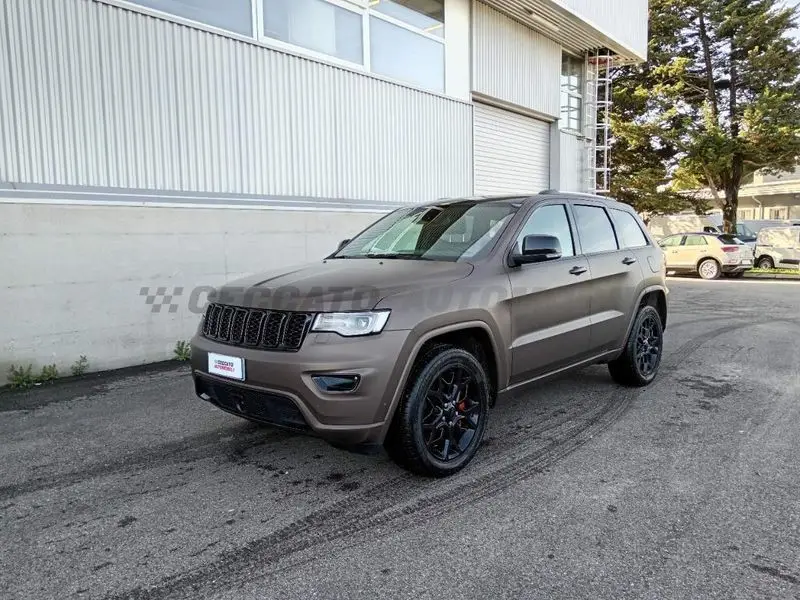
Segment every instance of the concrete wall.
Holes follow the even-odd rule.
[[[45,364],[55,363],[64,375],[81,354],[87,356],[92,371],[169,359],[177,340],[190,339],[201,317],[190,309],[190,293],[196,286],[213,286],[252,273],[320,258],[334,250],[341,240],[357,232],[384,213],[360,213],[229,208],[184,208],[0,203],[0,297],[4,306],[0,314],[0,385],[5,382],[10,364],[32,364],[37,371]],[[140,291],[144,286],[154,294],[159,287],[184,287],[183,295],[174,297],[178,311],[153,313]]]

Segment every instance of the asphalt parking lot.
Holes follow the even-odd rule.
[[[66,382],[28,393],[0,393],[0,598],[193,598],[800,598],[800,283],[671,279],[670,320],[661,375],[649,389],[632,391],[616,387],[600,366],[542,385],[495,408],[485,446],[469,469],[447,480],[425,480],[404,473],[384,456],[359,456],[335,449],[318,440],[257,427],[221,412],[195,398],[186,368],[160,367]]]

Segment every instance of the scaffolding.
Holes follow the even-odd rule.
[[[612,79],[613,54],[607,48],[590,52],[587,56],[586,76],[586,127],[585,136],[588,140],[587,157],[587,179],[586,186],[589,192],[600,194],[609,193],[611,176],[610,155],[612,88]]]

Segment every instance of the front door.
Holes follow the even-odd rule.
[[[667,270],[672,270],[679,269],[678,261],[680,257],[680,248],[684,235],[674,235],[661,240],[659,244],[665,255]]]
[[[511,385],[522,383],[542,374],[576,362],[586,356],[589,340],[589,309],[591,276],[586,258],[577,254],[572,224],[566,204],[558,202],[537,206],[528,218],[520,233],[516,244],[520,249],[525,235],[542,234],[557,236],[561,242],[562,258],[546,262],[530,264],[510,269],[509,274],[512,291],[512,354]]]

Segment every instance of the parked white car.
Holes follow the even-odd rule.
[[[786,225],[779,227],[769,227],[761,229],[758,234],[755,251],[756,260],[755,265],[760,268],[791,268],[800,269],[800,225]]]
[[[704,279],[716,279],[723,275],[727,277],[742,277],[745,271],[753,268],[753,254],[751,249],[739,239],[727,234],[697,233],[671,235],[658,242],[664,253],[668,273],[697,273]]]

